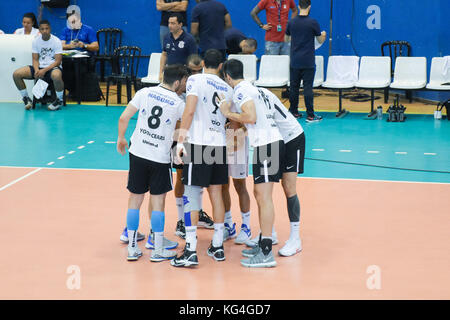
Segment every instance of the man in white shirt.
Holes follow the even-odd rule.
[[[127,187],[130,192],[127,216],[128,250],[127,261],[133,261],[138,260],[142,253],[137,244],[137,232],[139,224],[139,210],[144,199],[145,193],[149,191],[152,209],[151,218],[151,223],[154,234],[154,249],[149,261],[157,262],[174,258],[176,253],[164,248],[164,238],[163,234],[165,217],[164,208],[166,193],[173,188],[172,180],[171,149],[176,124],[183,114],[184,103],[176,93],[179,87],[184,85],[187,77],[186,67],[180,65],[166,66],[163,82],[160,86],[139,90],[120,117],[117,145],[118,152],[124,155],[128,146],[125,135],[130,120],[139,111],[136,127],[130,140],[129,154],[130,160],[130,167]]]
[[[63,102],[64,85],[62,77],[61,65],[62,59],[62,48],[61,41],[55,36],[51,34],[51,29],[50,24],[46,19],[40,22],[39,30],[41,34],[35,37],[32,43],[32,65],[23,67],[18,69],[13,73],[13,77],[15,84],[23,98],[26,110],[32,109],[32,101],[29,97],[23,79],[42,79],[48,83],[53,80],[56,93],[56,100],[47,108],[52,111],[58,110],[62,106]]]
[[[233,102],[238,112],[231,112],[231,104],[222,99],[220,106],[222,112],[228,119],[244,124],[248,130],[249,142],[254,149],[253,161],[254,194],[258,205],[261,231],[261,235],[258,246],[249,250],[243,250],[242,254],[249,258],[240,261],[244,267],[275,267],[276,263],[272,251],[272,235],[274,215],[274,208],[272,196],[274,182],[279,182],[284,164],[284,145],[282,136],[275,121],[275,110],[268,102],[265,96],[255,87],[250,82],[243,80],[243,63],[232,58],[224,64],[223,70],[226,81],[234,89]]]
[[[184,201],[186,240],[186,246],[183,254],[171,261],[172,265],[178,267],[198,266],[198,259],[196,250],[197,242],[196,232],[198,219],[198,213],[201,207],[201,188],[207,188],[213,209],[214,233],[211,244],[206,253],[217,261],[225,260],[223,245],[224,221],[225,210],[222,195],[222,186],[228,182],[228,167],[226,161],[226,149],[225,118],[219,109],[219,96],[223,95],[231,101],[232,95],[232,89],[218,76],[222,63],[223,57],[220,51],[211,48],[205,54],[203,63],[204,67],[204,73],[190,76],[186,86],[186,106],[182,119],[179,132],[177,148],[177,160],[184,162],[182,179],[185,186]]]

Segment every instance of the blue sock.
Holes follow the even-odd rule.
[[[165,220],[165,216],[164,212],[158,211],[152,211],[151,222],[153,231],[156,232],[163,232],[164,230]]]
[[[128,209],[127,214],[127,230],[138,230],[139,224],[139,209]]]
[[[185,225],[187,227],[192,225],[191,220],[191,212],[189,211],[190,212],[186,212],[184,213]]]

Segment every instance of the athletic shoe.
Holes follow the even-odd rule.
[[[258,254],[261,249],[260,246],[255,246],[255,247],[248,249],[246,249],[242,250],[242,255],[249,258],[254,256]]]
[[[198,265],[198,259],[196,251],[190,251],[186,249],[186,246],[182,255],[178,257],[176,257],[170,261],[171,265],[177,267],[187,267],[194,266]]]
[[[177,222],[175,235],[181,237],[179,238],[185,239],[186,234],[184,221],[182,220],[180,220]]]
[[[124,243],[128,244],[129,240],[128,239],[127,227],[125,227],[121,236],[120,237],[120,241],[124,242]],[[141,233],[138,232],[137,235],[137,241],[141,241],[145,239],[145,235]]]
[[[236,227],[235,229],[236,223],[233,223],[232,228],[228,223],[224,223],[224,231],[223,235],[224,235],[223,241],[225,241],[236,237],[237,236],[236,231]]]
[[[318,122],[322,120],[323,118],[322,116],[316,115],[313,117],[307,117],[306,122],[310,123],[313,122]]]
[[[295,112],[291,114],[295,117],[293,118],[297,118],[296,119],[302,118],[302,114],[297,112],[296,114]]]
[[[22,98],[24,99],[23,100],[25,107],[26,110],[30,110],[32,107],[32,100],[27,96]]]
[[[220,247],[214,247],[212,243],[212,241],[207,251],[208,256],[212,257],[217,261],[223,261],[225,260],[224,249],[222,244]]]
[[[237,244],[244,244],[246,241],[251,239],[251,231],[249,227],[248,229],[248,226],[242,223],[241,228],[239,235],[236,238],[234,242]]]
[[[128,246],[128,253],[127,260],[130,261],[137,261],[142,255],[142,253],[138,246],[132,247]]]
[[[249,247],[254,247],[258,245],[259,239],[259,235],[254,238],[246,241],[245,244]],[[278,244],[277,234],[276,232],[272,234],[272,245],[274,245]]]
[[[241,264],[245,267],[259,268],[264,267],[275,267],[277,264],[271,251],[266,255],[263,254],[262,250],[260,250],[256,255],[247,259],[245,259],[241,260]]]
[[[301,239],[298,239],[294,240],[290,240],[286,241],[285,245],[279,250],[278,254],[282,256],[290,256],[294,255],[302,250],[302,246]]]
[[[177,252],[164,249],[160,251],[153,250],[151,255],[150,257],[150,261],[153,262],[160,262],[166,260],[170,260],[176,257],[176,253]]]
[[[163,248],[169,250],[174,249],[178,246],[178,242],[172,241],[164,237],[163,240]],[[145,248],[147,249],[154,250],[154,233],[155,232],[151,231],[146,244],[145,243]]]
[[[203,227],[209,229],[214,229],[214,223],[212,219],[208,216],[208,214],[201,209],[199,211],[199,216],[198,227]]]
[[[59,109],[62,105],[63,104],[61,100],[57,98],[56,99],[52,104],[48,106],[48,110],[53,111],[55,111]]]

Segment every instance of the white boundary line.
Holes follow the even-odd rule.
[[[4,186],[0,188],[0,191],[2,191],[13,185],[18,182],[28,177],[41,170],[42,170],[42,168],[38,168],[17,179]]]
[[[450,183],[444,182],[432,182],[412,181],[390,180],[386,180],[364,179],[340,178],[318,177],[314,177],[298,176],[298,178],[303,179],[327,180],[353,181],[381,182],[407,183],[429,184],[450,185]],[[48,167],[42,168],[42,167],[37,169],[53,170],[57,170],[80,171],[90,171],[113,172],[128,172],[128,170],[114,169],[101,169],[79,168],[56,168]],[[32,169],[37,167],[30,167],[8,166],[0,166],[0,168],[23,168]],[[253,176],[250,173],[249,176]]]

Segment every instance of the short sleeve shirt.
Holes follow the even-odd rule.
[[[227,50],[229,54],[237,54],[241,52],[241,49],[239,45],[241,41],[245,40],[247,38],[246,37],[241,31],[236,28],[233,27],[226,30],[225,31],[225,38],[226,42]]]
[[[266,10],[267,23],[271,23],[272,27],[271,29],[266,31],[265,40],[275,42],[284,42],[284,37],[286,28],[289,18],[289,10],[296,7],[294,0],[281,0],[280,6],[276,0],[261,0],[257,5],[260,10]],[[280,33],[277,30],[277,25],[281,25],[282,28]]]
[[[23,28],[19,28],[15,30],[14,34],[19,35],[25,35],[25,28],[21,27]],[[32,27],[31,33],[30,33],[31,35],[36,36],[40,34],[39,31],[39,29]]]
[[[314,41],[315,37],[321,35],[319,23],[316,20],[307,16],[297,16],[289,22],[286,31],[286,35],[291,36],[291,55],[290,65],[294,68],[315,68],[315,43]]]
[[[76,39],[86,44],[90,44],[97,41],[96,31],[91,27],[83,24],[81,28],[76,30],[74,30],[67,28],[67,27],[63,29],[61,36],[61,40],[66,42],[68,44],[72,41]],[[86,50],[83,48],[75,48],[78,50]]]
[[[129,152],[136,156],[159,163],[170,163],[171,159],[170,155],[176,123],[181,117],[183,113],[185,104],[176,93],[160,86],[155,87],[145,88],[138,91],[130,102],[130,104],[137,108],[139,112],[135,129],[130,140],[131,144]]]
[[[204,52],[209,49],[226,50],[226,45],[224,33],[224,16],[229,13],[223,3],[213,0],[204,0],[195,6],[192,12],[192,22],[199,23],[199,35],[200,41],[199,46],[202,52]]]
[[[54,63],[56,54],[62,54],[62,46],[61,42],[59,38],[53,35],[51,35],[49,40],[45,41],[42,39],[42,35],[39,35],[33,40],[32,45],[32,53],[36,53],[39,54],[39,68],[45,68]]]
[[[192,35],[183,31],[181,35],[176,39],[174,39],[173,34],[169,32],[165,38],[163,44],[163,49],[167,54],[167,65],[178,64],[186,64],[187,57],[192,54],[198,53],[197,43]]]

